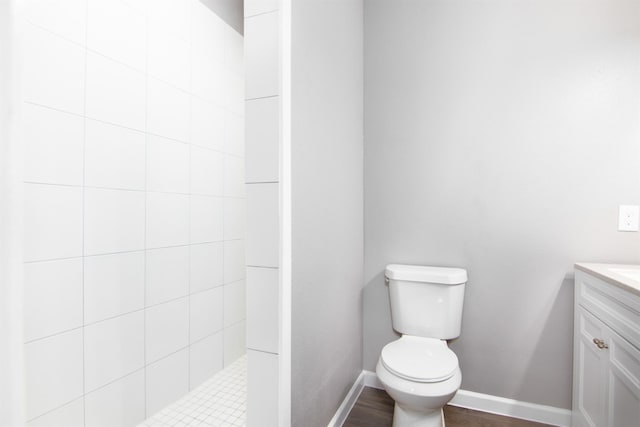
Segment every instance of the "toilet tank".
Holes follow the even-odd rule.
[[[452,339],[460,336],[465,286],[467,281],[467,273],[465,269],[391,264],[386,267],[385,275],[389,285],[389,290],[393,329],[402,334],[441,339]]]

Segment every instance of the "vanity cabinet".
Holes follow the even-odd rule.
[[[575,279],[574,353],[573,390],[573,427],[640,427],[640,295],[615,285],[608,281],[584,271],[576,270]]]

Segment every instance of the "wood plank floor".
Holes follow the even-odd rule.
[[[384,390],[365,387],[343,426],[348,427],[391,427],[393,414],[394,402]],[[447,405],[444,410],[446,427],[541,427],[546,425],[528,421],[481,412]]]

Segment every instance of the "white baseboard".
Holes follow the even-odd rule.
[[[459,390],[452,400],[449,404],[455,406],[501,415],[563,427],[571,427],[571,410],[526,402],[464,390]]]
[[[371,371],[363,370],[364,382],[364,386],[383,390],[384,388],[382,384],[378,378],[376,373]]]
[[[459,391],[449,404],[455,406],[516,418],[563,427],[571,427],[571,410],[509,399],[501,397],[464,390]],[[358,378],[357,382],[359,387],[358,396],[364,386],[380,389],[384,389],[375,372],[374,372],[364,370]],[[353,401],[349,400],[348,410],[340,419],[344,422],[357,397]],[[343,409],[348,399],[352,398],[351,391],[339,409]],[[329,426],[339,427],[341,424],[329,424]],[[337,412],[333,419],[337,420]],[[352,392],[356,386],[355,383]]]
[[[354,383],[340,406],[329,423],[327,427],[342,427],[342,426],[356,402],[366,384],[365,383],[365,371],[362,371]]]

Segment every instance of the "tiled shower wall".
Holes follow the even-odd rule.
[[[280,308],[280,208],[281,204],[280,177],[281,108],[280,67],[280,0],[246,0],[245,7],[246,114],[247,118],[246,154],[247,210],[247,370],[247,427],[282,425],[284,421],[279,419],[279,384],[280,344],[279,322]]]
[[[24,52],[25,332],[27,411],[29,426],[132,426],[187,392],[245,353],[244,166],[244,90],[242,38],[198,0],[25,0],[24,5]]]

